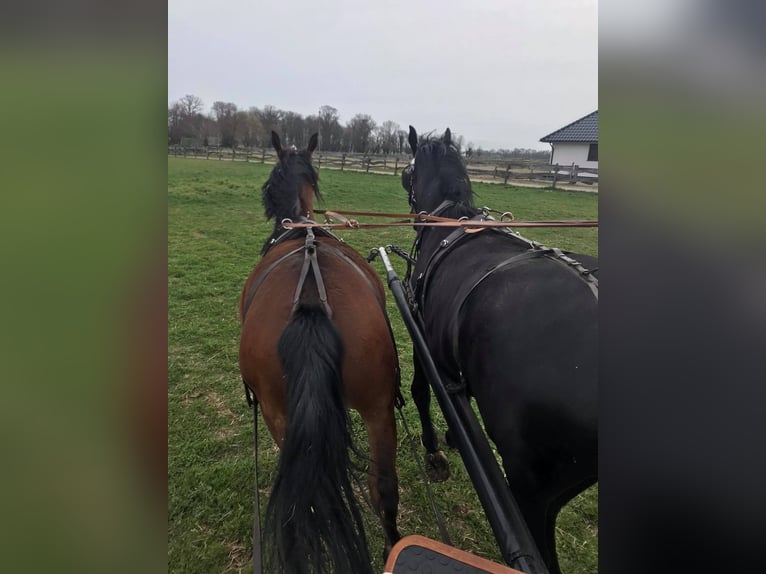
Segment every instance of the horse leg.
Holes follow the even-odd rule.
[[[583,473],[580,468],[566,467],[555,472],[555,479],[545,479],[534,471],[538,461],[532,456],[519,455],[515,460],[509,457],[509,462],[504,458],[503,465],[506,471],[513,495],[520,509],[541,556],[551,574],[561,574],[557,557],[555,533],[556,519],[562,507],[580,492],[595,482],[595,478]],[[526,469],[526,472],[517,470],[514,474],[512,469]]]
[[[398,480],[395,468],[396,448],[396,429],[393,409],[385,409],[383,416],[365,416],[364,419],[368,434],[371,457],[368,474],[368,483],[373,507],[380,519],[385,533],[385,544],[383,556],[384,563],[392,547],[401,537],[396,524],[399,500],[398,487]]]
[[[447,480],[450,475],[449,462],[443,451],[439,450],[437,437],[433,427],[430,411],[430,389],[416,353],[413,360],[414,366],[414,372],[411,393],[420,417],[422,429],[422,443],[426,450],[426,472],[431,482],[441,482]]]

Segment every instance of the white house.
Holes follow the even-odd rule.
[[[558,164],[562,166],[570,166],[574,164],[583,168],[593,168],[598,169],[598,110],[589,114],[541,138],[540,142],[549,142],[552,148],[551,164]]]

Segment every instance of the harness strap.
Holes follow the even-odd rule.
[[[317,246],[312,228],[308,228],[304,248],[304,262],[300,273],[293,300],[293,312],[297,309],[300,303],[300,299],[309,268],[312,270],[318,293],[319,298],[323,305],[328,317],[332,318],[332,310],[328,303],[326,290],[319,266],[316,252]]]
[[[269,241],[266,252],[280,243],[289,239],[297,239],[297,236],[302,235],[301,228],[308,227],[314,229],[317,235],[330,237],[343,243],[343,240],[339,238],[324,226],[320,227],[316,222],[301,216],[296,224],[287,218],[281,222],[284,229],[283,233]]]
[[[564,263],[579,276],[583,278],[598,302],[598,278],[592,273],[598,269],[594,269],[590,270],[586,268],[578,261],[566,255],[559,248],[551,248],[550,250],[556,260],[558,260]]]
[[[457,311],[453,316],[448,330],[452,343],[454,360],[458,362],[459,352],[459,328],[465,304],[469,297],[482,282],[497,271],[501,269],[507,269],[527,262],[547,254],[548,249],[532,249],[515,255],[507,259],[492,267],[476,281],[471,286],[463,295],[456,298],[459,302],[457,307]]]
[[[266,268],[264,272],[255,279],[248,292],[242,312],[242,320],[246,315],[248,310],[257,290],[271,272],[280,264],[285,260],[305,248],[303,247],[299,247],[289,252],[278,259]]]
[[[598,280],[593,274],[593,270],[589,270],[576,260],[570,257],[557,248],[551,248],[523,237],[516,232],[506,229],[496,228],[492,230],[526,245],[528,250],[510,257],[493,266],[463,293],[458,292],[455,298],[458,302],[457,310],[447,327],[452,344],[454,361],[459,364],[459,328],[465,303],[477,286],[499,269],[506,269],[545,256],[564,265],[579,276],[587,285],[598,301]],[[431,254],[424,269],[416,279],[413,300],[413,313],[423,326],[425,318],[423,311],[429,281],[438,266],[460,241],[485,228],[470,229],[467,222],[493,220],[484,213],[479,213],[464,223],[464,227],[457,228],[445,238]],[[429,215],[437,215],[457,204],[453,201],[445,200]],[[460,392],[464,389],[464,382],[449,391]],[[418,250],[420,239],[420,232],[413,246],[414,251]]]
[[[300,273],[293,299],[293,313],[299,305],[306,278],[310,268],[314,276],[319,297],[329,318],[334,315],[328,301],[327,293],[320,269],[317,253],[320,243],[316,241],[314,230],[319,230],[318,235],[329,237],[340,243],[344,243],[341,239],[319,227],[307,227],[305,245],[292,250],[275,261],[255,280],[248,293],[242,314],[244,318],[257,290],[271,272],[286,259],[304,250],[304,260]],[[323,253],[332,254],[346,262],[363,278],[379,305],[394,344],[395,351],[394,356],[396,361],[397,389],[395,400],[395,405],[400,406],[405,404],[401,391],[401,371],[393,332],[387,312],[385,302],[366,273],[360,268],[358,264],[341,250],[328,242],[321,243]],[[282,240],[290,230],[272,242],[272,246]]]
[[[415,290],[415,301],[418,306],[417,312],[421,313],[425,298],[426,288],[430,278],[439,264],[450,251],[462,240],[471,236],[465,227],[458,227],[443,240],[441,242],[438,249],[433,252],[427,262],[423,273],[417,278],[417,282]],[[480,221],[484,219],[483,214],[478,214],[468,221]],[[451,205],[444,205],[449,202],[445,202],[436,210],[445,209]]]
[[[258,432],[257,399],[243,378],[243,382],[247,403],[252,408],[253,414],[253,427],[254,433],[253,438],[254,460],[254,507],[253,530],[253,548],[252,552],[253,574],[263,574],[262,559],[262,546],[261,533],[259,492],[258,483]]]
[[[262,555],[262,547],[260,517],[260,509],[258,479],[258,443],[257,402],[254,401],[252,405],[253,410],[254,432],[254,438],[253,442],[254,452],[254,508],[253,531],[253,574],[263,574]]]

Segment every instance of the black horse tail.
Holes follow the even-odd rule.
[[[277,474],[266,511],[267,552],[272,566],[268,571],[292,574],[315,573],[373,573],[360,511],[351,486],[351,448],[350,419],[346,407],[341,377],[343,343],[336,328],[322,307],[302,305],[295,311],[278,343],[278,351],[286,378],[287,426],[279,460]]]

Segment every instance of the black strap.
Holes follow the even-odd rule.
[[[243,380],[245,394],[248,405],[252,407],[253,413],[253,427],[254,431],[253,440],[254,466],[254,509],[253,532],[253,550],[252,554],[253,570],[253,574],[263,574],[262,561],[262,547],[260,517],[260,507],[259,496],[257,459],[258,461],[258,429],[257,400],[247,383]]]
[[[252,401],[253,410],[254,432],[254,510],[253,533],[253,574],[263,574],[262,559],[262,547],[260,518],[260,511],[257,462],[258,458],[258,449],[257,444],[258,440],[257,405],[257,401]]]
[[[451,335],[453,354],[455,361],[459,361],[459,330],[463,309],[467,300],[479,284],[500,269],[506,269],[529,261],[547,254],[547,250],[543,249],[531,249],[515,255],[495,265],[488,271],[472,284],[470,288],[463,294],[459,294],[456,298],[458,302],[457,309],[452,318],[451,323],[448,329]]]
[[[418,314],[422,314],[426,291],[429,280],[439,265],[453,248],[464,239],[473,235],[468,233],[464,227],[458,227],[448,235],[445,239],[440,242],[439,246],[431,255],[425,266],[424,270],[417,279],[417,283],[415,289],[415,300],[417,303],[417,310]],[[482,214],[479,214],[470,219],[473,220],[481,220],[485,218]]]
[[[582,279],[585,281],[598,302],[598,278],[593,274],[598,269],[587,269],[578,261],[568,256],[559,249],[557,248],[550,248],[550,252],[549,257],[564,263]]]

